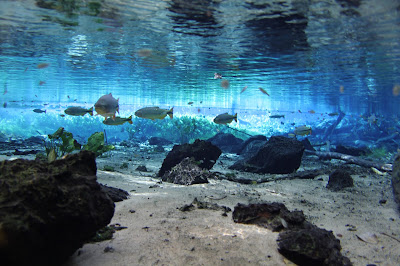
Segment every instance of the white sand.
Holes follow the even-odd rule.
[[[331,230],[341,240],[342,254],[350,258],[354,265],[376,264],[381,265],[400,265],[400,238],[400,220],[392,194],[390,176],[376,176],[370,170],[368,175],[353,175],[355,186],[340,192],[333,192],[325,188],[328,180],[328,175],[319,176],[324,180],[285,180],[255,185],[244,185],[227,181],[211,180],[210,184],[186,186],[163,183],[155,188],[148,188],[159,181],[153,178],[160,167],[166,153],[155,154],[113,152],[113,158],[97,159],[99,170],[106,164],[119,166],[123,162],[130,163],[126,174],[98,171],[99,182],[130,191],[130,199],[117,203],[115,213],[111,223],[117,223],[128,228],[115,233],[113,239],[95,244],[86,244],[74,254],[66,265],[224,265],[287,265],[283,257],[278,253],[276,241],[278,234],[254,225],[235,224],[229,212],[227,217],[222,216],[222,211],[204,210],[197,209],[189,212],[182,212],[176,208],[192,202],[195,197],[203,201],[213,202],[233,208],[238,203],[283,202],[289,210],[299,209],[305,213],[307,220],[324,229]],[[232,156],[223,155],[211,171],[232,172],[226,168],[233,162]],[[378,243],[365,243],[355,235],[369,232],[377,234]],[[134,170],[138,164],[144,164],[153,172],[147,173],[140,173]],[[314,159],[307,158],[315,163],[308,164],[318,168],[319,163]],[[236,172],[241,177],[248,177],[254,174]],[[387,199],[386,204],[379,204],[380,199]],[[111,248],[109,252],[104,251],[106,247]],[[128,162],[127,158],[134,160]]]

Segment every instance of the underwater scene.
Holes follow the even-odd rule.
[[[400,0],[110,0],[0,0],[0,254],[9,265],[400,265],[400,17]]]

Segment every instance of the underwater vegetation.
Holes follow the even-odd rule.
[[[91,151],[95,153],[96,157],[110,150],[114,149],[114,145],[105,145],[103,132],[96,132],[89,137],[86,145],[82,146],[78,141],[73,138],[73,134],[67,131],[61,126],[57,131],[52,134],[48,134],[49,141],[45,141],[44,144],[46,152],[47,157],[49,161],[53,161],[57,158],[61,157],[66,154],[70,153],[76,150],[87,150]]]

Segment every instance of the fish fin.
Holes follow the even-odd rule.
[[[89,110],[89,113],[92,117],[93,115],[93,108],[92,106]]]
[[[236,113],[233,118],[237,124],[238,121],[237,118],[237,113]]]
[[[131,114],[128,118],[128,122],[129,124],[133,124],[132,120],[132,116]]]
[[[173,107],[168,111],[167,115],[168,114],[171,119],[173,119],[173,108],[175,107]]]

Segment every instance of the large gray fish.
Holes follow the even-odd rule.
[[[97,113],[97,114],[102,116],[106,119],[111,116],[114,120],[115,119],[115,115],[117,111],[119,114],[119,99],[115,99],[112,95],[110,92],[110,94],[104,95],[101,97],[99,99],[95,104],[94,106]]]
[[[168,114],[171,119],[173,118],[173,108],[169,109],[162,109],[158,107],[147,107],[137,110],[135,113],[136,116],[142,118],[154,120],[157,119],[164,119]]]
[[[89,108],[91,109],[86,109],[81,107],[75,106],[71,106],[73,107],[69,107],[63,111],[67,114],[73,116],[83,116],[87,113],[89,113],[92,117],[93,115],[93,107]]]
[[[221,114],[216,117],[215,117],[213,121],[217,124],[230,124],[234,119],[236,123],[237,121],[237,113],[234,115],[229,115],[228,113],[225,113]]]

